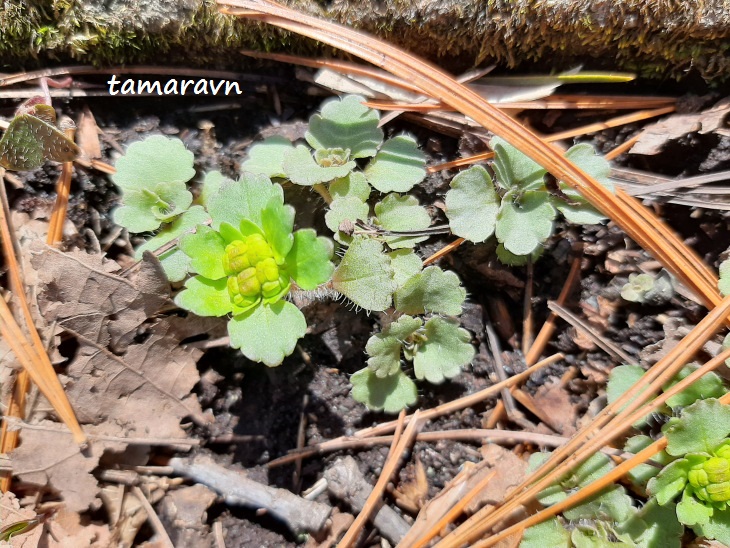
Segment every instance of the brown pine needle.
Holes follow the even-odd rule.
[[[499,393],[502,388],[513,386],[526,380],[530,375],[539,370],[560,361],[564,356],[560,354],[555,354],[530,367],[524,371],[509,378],[505,382],[501,382],[477,392],[440,405],[432,409],[419,412],[422,420],[429,420],[470,407],[482,401]],[[295,454],[289,454],[271,461],[266,466],[270,468],[286,464],[295,460],[323,452],[337,449],[338,445],[353,438],[368,438],[393,432],[397,426],[398,420],[384,423],[358,431],[352,436],[344,436],[327,441],[310,448],[306,448]],[[412,419],[413,415],[405,416],[404,421],[408,422]]]
[[[375,486],[369,495],[362,509],[344,536],[338,544],[338,548],[349,548],[354,544],[361,533],[365,523],[375,511],[387,484],[391,479],[399,467],[408,448],[413,441],[416,433],[423,423],[419,416],[419,411],[415,411],[401,438],[390,453]],[[398,421],[402,424],[402,418]]]
[[[450,253],[456,249],[465,242],[465,238],[458,238],[458,239],[448,244],[427,258],[423,262],[424,267],[436,261]]]
[[[641,132],[637,132],[636,134],[604,155],[604,158],[609,161],[614,159],[623,153],[628,152],[639,139],[641,135]]]

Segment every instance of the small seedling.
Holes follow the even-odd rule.
[[[484,167],[475,166],[458,174],[451,182],[445,201],[446,213],[453,233],[475,243],[483,242],[494,234],[499,243],[497,254],[504,263],[515,265],[525,264],[529,257],[536,258],[542,253],[543,243],[552,235],[554,219],[559,211],[570,222],[578,224],[595,224],[605,219],[574,190],[558,182],[539,165],[502,139],[494,137],[490,144],[496,155],[492,166],[495,180]],[[612,191],[612,185],[608,182],[609,164],[587,144],[579,144],[569,149],[564,155]]]
[[[62,132],[67,127],[59,128],[56,124],[56,113],[54,108],[46,102],[46,98],[40,96],[29,99],[18,108],[14,117],[0,140],[0,166],[15,171],[24,171],[36,169],[48,160],[59,162],[71,162],[80,155],[80,148]]]
[[[646,274],[630,274],[628,282],[622,287],[621,295],[625,300],[649,305],[660,305],[665,303],[673,297],[674,293],[674,288],[672,282],[671,275],[665,271],[661,271],[656,277]]]

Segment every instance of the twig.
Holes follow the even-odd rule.
[[[157,537],[157,541],[167,548],[175,548],[161,521],[143,492],[138,486],[135,485],[131,487],[131,492],[135,495],[146,512],[148,521],[154,530]]]
[[[531,256],[528,256],[528,261],[526,266],[527,274],[527,278],[525,286],[523,305],[523,317],[522,352],[526,356],[534,341],[534,335],[533,330],[534,326],[533,317],[533,308],[532,303],[534,288],[534,266]]]
[[[390,454],[374,487],[368,496],[362,509],[338,545],[338,548],[350,548],[360,535],[365,524],[375,510],[378,503],[387,484],[400,466],[407,450],[413,441],[418,429],[423,425],[418,409],[413,415],[407,426],[403,435],[394,449]]]
[[[328,490],[331,494],[347,503],[356,513],[361,511],[372,488],[362,475],[355,460],[350,456],[338,459],[324,474]],[[395,546],[408,531],[410,527],[397,512],[387,505],[383,505],[373,516],[373,525],[377,528],[381,535]]]
[[[635,359],[609,340],[599,334],[593,327],[573,313],[554,302],[548,302],[549,309],[575,328],[585,333],[596,345],[614,358],[621,361],[626,364],[634,363]]]
[[[247,478],[244,473],[227,469],[217,464],[208,456],[199,455],[190,459],[172,458],[169,463],[175,473],[189,478],[210,488],[220,494],[227,504],[247,506],[256,509],[264,508],[272,515],[283,521],[293,532],[298,533],[303,531],[316,532],[323,528],[331,512],[331,508],[324,504],[304,499],[286,490],[267,486]]]
[[[495,371],[500,382],[507,381],[507,376],[504,368],[504,364],[501,355],[501,348],[495,331],[489,318],[487,318],[485,324],[485,329],[495,365]],[[509,388],[505,387],[500,391],[508,417],[514,418],[517,411],[515,403]]]

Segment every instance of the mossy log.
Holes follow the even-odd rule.
[[[637,71],[648,76],[679,76],[693,69],[706,79],[725,79],[730,72],[730,0],[333,0],[292,0],[289,5],[309,13],[365,30],[456,71],[491,61],[508,67],[540,64],[546,69],[565,68],[580,62],[588,68],[608,68]],[[5,72],[71,62],[99,65],[118,65],[124,63],[168,63],[198,67],[233,68],[241,63],[241,57],[230,53],[241,48],[309,55],[332,53],[311,41],[263,24],[220,15],[213,0],[56,0],[52,2],[9,0],[0,8],[0,61]]]

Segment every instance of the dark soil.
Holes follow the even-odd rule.
[[[248,361],[235,351],[222,348],[210,349],[199,363],[201,374],[211,369],[221,376],[201,383],[198,391],[204,406],[212,409],[216,422],[208,429],[193,432],[205,443],[201,450],[218,456],[222,463],[242,465],[254,479],[288,489],[307,488],[315,482],[338,453],[305,459],[299,486],[293,485],[291,465],[268,470],[264,464],[296,447],[297,433],[302,416],[306,418],[306,445],[349,434],[392,417],[368,412],[350,397],[349,375],[365,365],[364,343],[379,323],[378,315],[352,310],[338,303],[318,302],[304,309],[312,332],[280,367],[271,369]],[[322,98],[308,96],[286,68],[276,67],[260,77],[270,93],[254,93],[234,102],[212,98],[147,99],[115,97],[58,102],[56,107],[73,117],[87,104],[103,131],[104,160],[112,163],[127,144],[153,134],[177,135],[195,155],[198,174],[217,169],[235,178],[247,146],[262,132],[302,132],[293,122],[307,120]],[[574,243],[585,243],[581,285],[571,298],[569,307],[579,312],[593,309],[604,335],[633,357],[664,338],[661,317],[676,317],[691,325],[704,311],[680,295],[663,305],[649,309],[621,301],[618,292],[630,273],[650,258],[611,224],[583,229],[561,224],[542,258],[535,264],[533,309],[537,329],[547,315],[546,301],[556,298],[569,271]],[[457,272],[470,294],[461,323],[473,333],[478,355],[471,366],[453,381],[439,386],[421,384],[420,407],[428,408],[484,388],[494,382],[494,365],[483,335],[487,315],[497,324],[509,374],[525,369],[515,342],[521,339],[525,268],[507,268],[494,260],[490,246],[464,245],[445,260],[445,266]],[[76,168],[68,216],[80,231],[89,227],[101,242],[109,242],[108,255],[121,260],[129,249],[122,235],[117,234],[108,214],[119,198],[109,178],[97,172]],[[616,164],[672,176],[687,176],[730,168],[730,138],[717,136],[687,136],[656,157],[620,157]],[[583,412],[602,387],[597,382],[615,363],[601,351],[578,346],[572,330],[561,323],[548,351],[563,351],[567,360],[536,375],[526,384],[529,392],[575,365],[581,372],[569,384],[573,399]],[[659,204],[662,216],[714,267],[730,242],[725,213]],[[301,542],[274,520],[240,508],[227,508],[221,504],[210,509],[208,521],[222,520],[228,546],[291,546]],[[418,443],[400,476],[403,482],[413,477],[416,457],[426,466],[430,497],[436,494],[458,471],[464,462],[481,460],[477,444],[445,441],[437,443]],[[52,207],[57,166],[46,165],[43,169],[20,176],[27,185],[10,191],[11,208],[33,213]],[[431,164],[455,158],[460,149],[460,142],[399,121],[391,131],[412,131],[431,155]],[[537,130],[556,131],[608,117],[605,113],[568,112],[556,118],[536,110],[529,120]],[[479,428],[495,400],[430,423],[426,430]],[[368,480],[375,483],[389,448],[384,447],[352,452]],[[297,207],[299,225],[312,224],[319,202],[315,195],[299,190],[287,194]],[[586,139],[604,153],[623,141],[638,128],[633,125],[601,133]],[[451,173],[431,175],[419,197],[422,203],[442,201]],[[624,93],[677,94],[677,84],[642,85],[624,88]],[[720,96],[707,97],[705,89],[696,89],[684,102],[691,108],[707,107]],[[607,258],[614,251],[625,251],[620,268],[609,268]],[[448,239],[427,241],[426,252],[438,248]],[[275,88],[283,112],[276,115],[272,98]],[[3,114],[10,115],[15,105],[5,102]],[[213,130],[201,130],[203,120],[212,122]],[[609,311],[602,311],[600,301],[614,305]],[[326,234],[319,220],[314,227]]]

